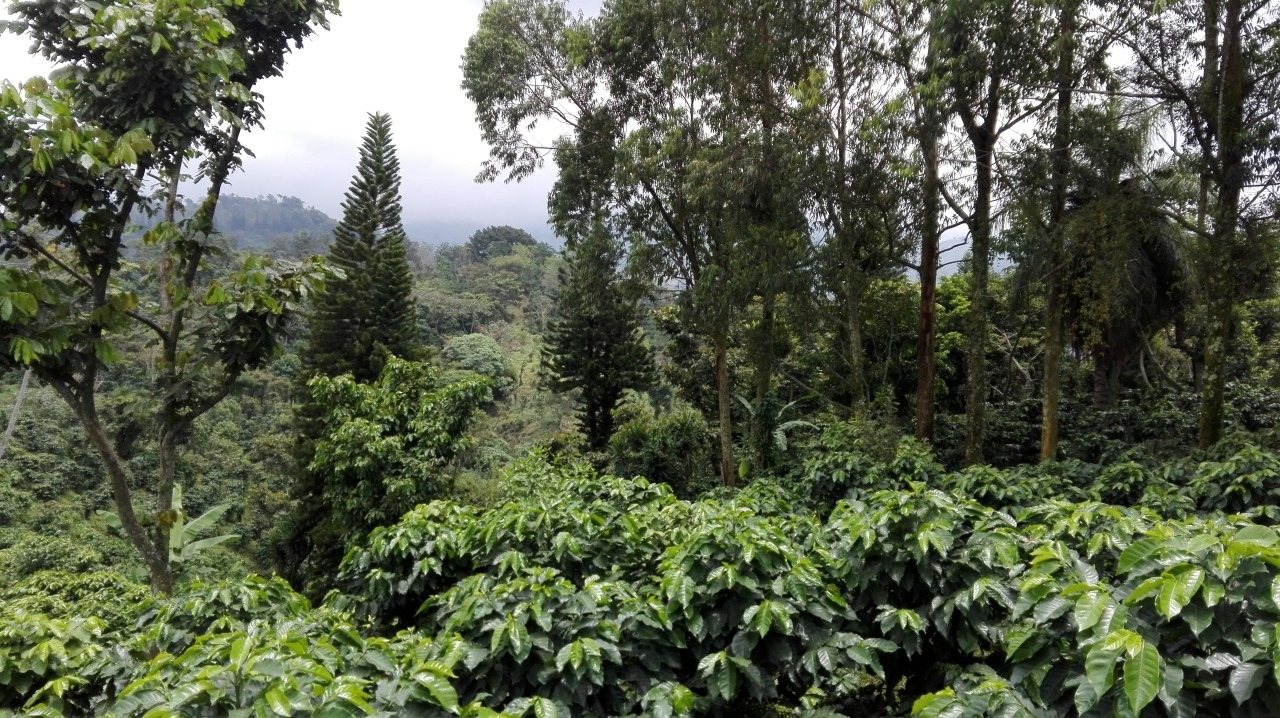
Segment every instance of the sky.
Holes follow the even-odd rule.
[[[506,224],[525,229],[538,238],[558,245],[547,225],[546,198],[555,176],[552,166],[517,184],[473,182],[488,151],[474,122],[473,107],[461,88],[461,56],[476,27],[483,0],[348,0],[342,3],[342,15],[291,55],[283,76],[262,83],[258,89],[265,96],[266,126],[252,133],[246,142],[257,158],[247,158],[244,171],[233,179],[229,192],[244,196],[271,194],[295,196],[335,218],[341,217],[341,203],[358,159],[358,148],[370,112],[390,113],[402,174],[403,219],[412,240],[431,244],[463,242],[477,228]],[[48,63],[27,53],[29,43],[18,35],[0,34],[0,78],[16,82],[49,71]],[[570,6],[589,9],[599,0],[579,0]]]

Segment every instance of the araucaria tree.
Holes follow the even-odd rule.
[[[335,229],[329,262],[341,272],[315,300],[309,323],[308,348],[303,354],[302,381],[350,375],[358,385],[376,381],[390,357],[417,358],[421,351],[416,342],[416,311],[411,292],[413,279],[407,256],[407,240],[401,221],[399,164],[391,137],[391,117],[378,113],[370,115],[356,172],[344,199],[342,220]],[[297,582],[303,569],[313,579],[333,572],[342,553],[342,533],[327,529],[332,511],[332,477],[318,475],[312,468],[319,441],[323,440],[328,408],[306,393],[297,415],[298,442],[296,448],[298,476],[292,491],[297,502],[293,520],[280,528],[278,568]]]
[[[359,383],[376,379],[388,355],[411,358],[417,353],[415,310],[412,294],[412,273],[407,260],[407,240],[401,221],[401,208],[399,164],[391,137],[391,119],[385,114],[371,114],[361,148],[359,163],[343,204],[343,218],[334,231],[334,241],[330,251],[330,263],[345,275],[332,281],[327,290],[317,297],[309,325],[309,349],[304,355],[306,375],[338,376],[350,372]]]
[[[653,377],[653,361],[640,329],[640,311],[633,298],[628,296],[618,270],[620,250],[605,231],[601,229],[589,234],[569,250],[567,268],[562,271],[562,286],[559,301],[560,318],[551,324],[544,352],[544,367],[551,387],[557,391],[578,390],[579,419],[590,450],[603,450],[613,432],[613,413],[625,391],[647,388]]]
[[[273,357],[287,323],[323,277],[321,266],[285,267],[254,256],[226,274],[214,271],[206,260],[219,251],[211,236],[221,190],[242,156],[241,131],[262,122],[262,107],[254,85],[282,72],[285,56],[337,7],[331,0],[190,0],[180,3],[143,0],[97,3],[42,0],[10,4],[10,29],[24,34],[38,51],[61,67],[51,80],[33,79],[20,88],[0,85],[0,237],[0,250],[8,265],[0,270],[0,370],[27,368],[62,397],[78,419],[103,462],[122,529],[149,568],[153,589],[167,593],[173,588],[170,531],[181,515],[173,500],[180,454],[195,421],[223,400],[243,374]],[[148,368],[149,389],[129,407],[140,431],[158,446],[158,462],[153,475],[143,477],[126,463],[126,441],[104,421],[99,405],[109,364],[121,361],[117,346],[142,342],[154,360]],[[140,240],[151,249],[131,255],[151,277],[153,292],[133,292],[121,278],[126,235],[136,213],[162,212],[166,218]],[[174,222],[180,179],[194,157],[205,194],[192,218]],[[139,484],[152,490],[138,497]]]

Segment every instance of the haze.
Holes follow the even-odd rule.
[[[358,147],[369,112],[379,111],[391,114],[402,168],[405,224],[414,242],[459,243],[480,227],[503,224],[524,228],[542,240],[558,244],[547,224],[546,199],[555,171],[548,167],[521,183],[476,184],[473,180],[488,152],[473,121],[473,107],[461,89],[460,59],[484,3],[479,0],[425,3],[421,0],[367,0],[342,3],[342,15],[291,56],[283,77],[264,82],[259,88],[266,98],[266,127],[251,134],[249,145],[257,157],[247,159],[245,170],[234,178],[230,192],[248,197],[266,194],[292,195],[338,219],[342,200],[357,161]],[[49,63],[28,54],[29,41],[19,36],[0,34],[0,78],[16,82],[49,72]],[[569,5],[590,11],[599,6],[598,0],[580,0]]]

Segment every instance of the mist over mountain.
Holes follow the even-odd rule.
[[[216,229],[240,248],[266,249],[275,246],[299,233],[319,235],[320,245],[326,245],[338,220],[297,197],[271,194],[252,197],[225,195],[221,198],[215,220]],[[406,233],[411,242],[433,246],[465,244],[470,236],[486,225],[470,221],[422,219],[404,221]],[[563,245],[547,224],[532,224],[521,227],[539,241],[555,247]],[[139,217],[135,220],[143,227],[154,226],[159,219]],[[196,210],[196,203],[188,201],[184,212],[188,216]]]
[[[436,220],[405,220],[404,227],[408,238],[412,242],[434,246],[445,244],[455,246],[465,244],[474,233],[488,225],[462,221]],[[542,224],[517,227],[526,231],[538,241],[557,248],[561,247],[563,243],[553,232],[549,225]]]
[[[298,197],[279,195],[266,195],[252,198],[229,195],[221,198],[215,220],[217,230],[235,238],[240,247],[264,247],[273,239],[302,232],[317,234],[329,234],[338,222],[316,208],[306,204]],[[188,212],[195,207],[189,206]]]

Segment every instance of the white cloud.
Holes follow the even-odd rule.
[[[266,98],[266,127],[249,135],[248,144],[258,157],[247,160],[245,171],[234,179],[232,191],[240,195],[276,194],[295,195],[335,217],[354,168],[368,113],[377,111],[391,114],[402,168],[405,222],[480,227],[491,224],[514,224],[546,238],[546,195],[554,178],[549,168],[520,184],[475,184],[473,180],[488,152],[473,121],[473,107],[461,89],[461,54],[475,28],[482,1],[426,2],[422,0],[348,0],[328,32],[321,31],[290,58],[283,76],[263,83],[259,88]],[[27,54],[26,40],[5,34],[0,37],[0,77],[16,80],[49,71],[48,64]],[[595,7],[594,0],[578,0],[573,7]]]

